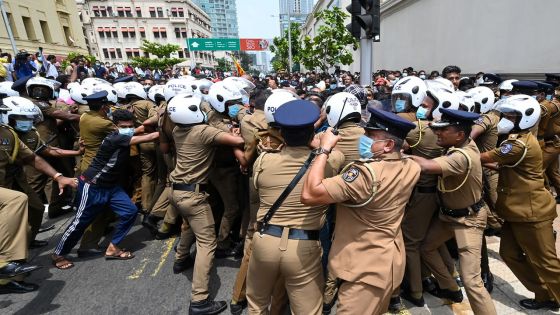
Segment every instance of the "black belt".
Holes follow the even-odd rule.
[[[197,186],[198,188],[198,192],[203,192],[207,191],[207,185],[205,184],[193,184],[177,183],[173,183],[172,186],[173,190],[197,192]]]
[[[288,239],[297,240],[319,240],[320,230],[308,230],[289,228]],[[276,237],[281,237],[285,227],[277,225],[268,224],[265,229],[261,231],[262,226],[262,222],[257,222],[257,230],[264,234],[270,235]]]
[[[481,199],[481,200],[470,206],[466,208],[456,209],[450,209],[443,207],[440,208],[441,213],[448,216],[456,218],[459,218],[464,217],[469,215],[471,210],[476,213],[478,213],[479,212],[481,208],[483,208],[485,204],[484,200]]]
[[[416,191],[420,193],[426,193],[424,194],[432,193],[436,193],[437,191],[437,187],[435,186],[416,186]]]

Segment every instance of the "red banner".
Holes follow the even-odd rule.
[[[242,39],[244,38],[240,39],[240,50],[245,51],[264,51],[269,49],[270,44],[270,40],[266,39]]]

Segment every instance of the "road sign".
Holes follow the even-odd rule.
[[[218,51],[222,50],[231,51],[240,50],[240,43],[239,39],[235,38],[216,39],[212,38],[187,38],[187,44],[190,51]]]
[[[268,50],[270,45],[271,40],[265,39],[240,39],[240,49],[244,51],[259,51]]]

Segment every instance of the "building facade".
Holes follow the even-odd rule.
[[[197,5],[209,15],[212,27],[212,34],[214,38],[239,38],[236,2],[236,0],[193,0]]]
[[[280,30],[280,34],[284,34],[284,31],[288,29],[289,21],[288,17],[289,15],[292,23],[302,24],[306,21],[307,17],[313,10],[313,0],[280,0],[279,2],[280,8],[279,12]]]
[[[181,48],[170,57],[187,58],[187,63],[204,67],[213,67],[215,60],[214,55],[210,52],[189,52],[187,42],[187,38],[208,38],[212,36],[209,16],[189,0],[134,0],[130,1],[84,0],[77,0],[81,13],[81,17],[90,53],[103,62],[116,63],[128,62],[134,57],[143,57],[157,58],[140,49],[144,40],[166,44],[177,44]]]
[[[64,58],[71,52],[87,53],[86,41],[82,31],[82,26],[78,16],[78,12],[75,0],[4,0],[3,4],[7,14],[8,24],[12,31],[17,49],[19,50],[23,49],[29,52],[34,52],[38,51],[38,47],[42,47],[45,54],[54,54],[60,59]],[[0,15],[2,19],[2,24],[0,28],[0,47],[3,51],[7,51],[13,53],[11,44],[3,17]]]

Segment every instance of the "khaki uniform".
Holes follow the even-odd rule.
[[[380,160],[370,160],[353,164],[342,175],[324,179],[322,183],[330,195],[337,203],[337,223],[335,227],[334,238],[329,257],[329,270],[338,278],[344,281],[339,290],[337,314],[381,314],[387,310],[392,292],[401,282],[404,274],[405,254],[401,226],[405,206],[420,175],[420,167],[413,161],[401,158],[399,153],[384,154]]]
[[[258,233],[253,236],[252,250],[247,277],[247,298],[249,306],[249,314],[267,314],[274,288],[279,278],[283,278],[285,286],[290,302],[291,311],[295,314],[321,314],[322,310],[323,284],[324,285],[321,262],[321,248],[319,240],[304,240],[288,239],[289,229],[299,229],[319,232],[325,221],[328,205],[316,206],[308,206],[301,204],[300,199],[301,193],[306,176],[304,175],[270,220],[269,224],[284,227],[282,237],[278,237]],[[311,152],[308,147],[285,147],[280,153],[263,153],[255,162],[253,171],[255,188],[259,191],[260,205],[256,220],[262,221],[269,209],[292,180],[309,156]],[[325,168],[325,176],[332,176],[337,173],[344,160],[344,156],[339,151],[333,151],[329,157],[328,164]]]
[[[413,123],[415,123],[417,121],[416,112],[405,112],[403,113],[397,113],[397,115]]]
[[[200,189],[193,191],[188,191],[172,189],[171,196],[172,203],[193,230],[196,240],[197,252],[194,267],[192,285],[192,302],[204,300],[208,297],[208,290],[209,274],[213,263],[216,246],[216,239],[214,227],[214,219],[208,201],[208,194]],[[188,128],[174,127],[173,138],[176,145],[177,163],[170,176],[172,184],[190,184],[207,185],[209,174],[215,153],[214,142],[216,137],[224,132],[208,125],[196,125]]]
[[[527,289],[535,293],[535,299],[540,302],[554,299],[560,302],[560,262],[556,252],[552,224],[557,215],[556,210],[556,204],[551,194],[545,189],[542,171],[542,157],[537,140],[529,131],[518,134],[511,134],[501,146],[490,152],[490,157],[501,165],[498,187],[498,198],[496,206],[498,213],[505,221],[502,231],[500,246],[500,254],[504,261],[516,276]]]
[[[439,184],[441,207],[454,210],[469,208],[468,216],[457,218],[440,213],[439,219],[433,221],[421,249],[425,263],[431,270],[442,289],[457,290],[457,283],[446,267],[437,249],[448,240],[455,236],[459,253],[460,273],[470,304],[475,314],[497,314],[491,298],[483,284],[480,267],[483,232],[486,226],[488,206],[482,202],[482,207],[476,212],[472,206],[482,201],[482,168],[478,149],[474,141],[467,139],[461,147],[449,149],[446,155],[433,160],[443,169]],[[469,163],[471,167],[469,172]]]
[[[6,263],[19,260],[26,260],[28,255],[28,235],[27,231],[28,227],[27,223],[28,219],[27,202],[27,196],[23,193],[0,187],[0,267]]]
[[[345,122],[338,128],[340,139],[337,143],[335,149],[343,153],[345,157],[345,161],[344,166],[349,164],[360,159],[359,148],[359,144],[360,138],[364,133],[364,129],[360,127],[355,123],[351,122]]]
[[[558,168],[558,158],[560,154],[560,105],[555,101],[544,100],[540,103],[541,109],[541,117],[539,123],[537,138],[542,149],[543,161],[543,169],[547,178],[546,186],[553,186],[557,194],[560,194],[560,179],[557,174]]]
[[[420,247],[426,236],[429,226],[438,210],[436,190],[437,182],[437,175],[421,174],[410,199],[405,209],[404,217],[402,223],[402,229],[406,252],[406,271],[405,276],[408,281],[409,288],[411,293],[422,294],[422,279],[430,275],[424,270],[423,265],[421,260]],[[416,128],[410,131],[407,136],[406,141],[410,147],[411,154],[429,159],[433,159],[442,155],[443,148],[437,145],[437,137],[429,127],[429,121],[419,120],[415,122]],[[452,260],[445,264],[453,266],[454,262]],[[447,250],[443,245],[442,250]]]

